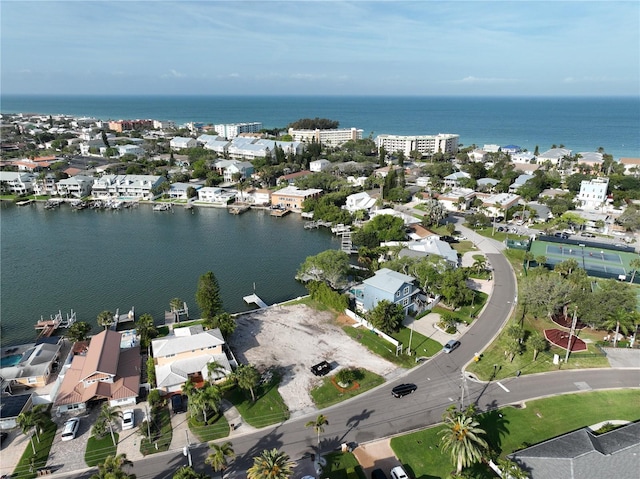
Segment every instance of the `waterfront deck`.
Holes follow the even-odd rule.
[[[270,215],[276,217],[282,217],[286,215],[292,211],[288,209],[278,209],[274,208],[270,210]]]
[[[247,296],[243,297],[243,300],[248,304],[255,304],[259,306],[259,308],[267,308],[268,306],[265,302],[254,293],[254,294]]]
[[[234,205],[236,206],[231,206],[228,208],[228,212],[232,214],[239,215],[249,210],[250,208],[249,206],[243,205]]]

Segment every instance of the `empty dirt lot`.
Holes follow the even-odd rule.
[[[350,320],[343,316],[337,322],[331,313],[316,311],[305,305],[283,306],[276,305],[271,307],[246,314],[237,317],[237,328],[230,338],[229,343],[240,362],[254,364],[260,371],[272,367],[278,367],[283,375],[279,390],[292,415],[310,412],[315,408],[308,392],[322,380],[314,376],[310,370],[311,366],[326,359],[333,367],[331,374],[344,367],[361,367],[383,376],[387,375],[397,370],[395,365],[373,354],[345,334],[341,328],[341,322]]]

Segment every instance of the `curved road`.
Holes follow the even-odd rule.
[[[640,387],[640,376],[637,369],[613,369],[562,371],[511,378],[496,382],[482,383],[463,376],[462,372],[466,364],[489,344],[510,316],[516,296],[516,282],[512,268],[506,259],[499,251],[501,245],[461,226],[456,226],[486,254],[494,272],[494,289],[485,308],[463,337],[459,348],[450,354],[440,353],[424,364],[411,370],[394,381],[322,411],[330,420],[322,435],[321,451],[330,451],[345,442],[362,443],[439,423],[447,407],[474,402],[481,411],[538,397],[598,389]],[[227,477],[245,477],[245,471],[252,463],[252,458],[265,449],[277,448],[286,452],[299,463],[297,474],[313,474],[311,460],[301,458],[315,450],[316,437],[312,429],[303,427],[306,422],[315,418],[315,414],[306,417],[293,419],[279,425],[265,428],[253,433],[229,438],[238,457],[227,471]],[[180,452],[172,451],[135,462],[134,471],[138,478],[169,479],[176,468],[187,463],[185,457]],[[392,386],[403,382],[413,382],[419,386],[415,393],[400,399],[393,398],[390,393]],[[192,447],[192,459],[196,470],[210,472],[203,464],[209,448],[204,444]]]

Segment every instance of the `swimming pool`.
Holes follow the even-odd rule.
[[[9,367],[13,366],[17,364],[22,360],[23,354],[14,354],[12,355],[11,355],[0,358],[0,368]]]

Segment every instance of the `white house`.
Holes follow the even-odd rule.
[[[500,150],[500,145],[494,144],[485,144],[482,149],[483,150],[488,153],[498,153]]]
[[[557,165],[559,163],[560,159],[566,156],[570,156],[572,154],[572,150],[564,148],[553,148],[544,152],[537,157],[537,163],[541,164],[547,162],[547,161],[553,165]]]
[[[76,176],[60,180],[56,185],[57,192],[60,196],[78,198],[82,198],[90,195],[92,190],[93,184],[95,179],[96,178],[82,175],[76,175]]]
[[[188,200],[188,189],[191,187],[197,190],[203,187],[199,184],[183,183],[181,182],[171,183],[170,189],[166,192],[170,199],[177,199]]]
[[[221,188],[217,187],[203,187],[198,190],[198,201],[214,205],[221,206],[225,206],[234,200],[236,196],[236,192],[225,190]]]
[[[510,193],[514,193],[518,191],[518,189],[525,185],[527,182],[534,178],[534,175],[526,174],[521,174],[523,175],[519,175],[509,187],[509,191]]]
[[[483,202],[483,206],[488,212],[489,216],[498,216],[503,215],[509,209],[517,205],[521,197],[517,195],[509,193],[501,193],[493,195],[488,195],[476,194]]]
[[[479,162],[483,162],[486,160],[487,156],[487,152],[481,149],[474,149],[474,150],[468,153],[467,156],[469,157],[470,161]]]
[[[170,145],[171,149],[176,150],[180,150],[189,148],[193,148],[197,147],[198,143],[196,139],[188,137],[175,137],[170,140]]]
[[[435,255],[443,258],[452,266],[457,267],[459,261],[457,251],[452,248],[449,243],[442,241],[437,235],[431,235],[416,241],[406,243],[406,249],[419,254],[427,256]],[[401,252],[400,256],[409,256]]]
[[[368,211],[375,205],[376,199],[371,197],[368,193],[364,192],[360,192],[347,196],[345,205],[342,208],[352,213],[358,210],[363,210]]]
[[[121,157],[127,154],[131,154],[137,157],[145,155],[145,150],[141,147],[137,145],[125,144],[127,145],[121,145],[117,146],[118,151],[120,157]]]
[[[100,198],[111,198],[122,197],[137,198],[149,200],[155,199],[159,194],[158,187],[163,183],[167,181],[164,176],[154,175],[105,175],[95,180],[92,189],[92,196]]]
[[[465,172],[459,171],[446,176],[443,179],[444,186],[447,188],[456,188],[460,186],[460,180],[463,180],[471,178],[469,174]]]
[[[606,176],[589,180],[582,180],[580,190],[576,198],[580,208],[587,210],[596,210],[603,206],[607,198],[607,192],[609,180]]]
[[[319,159],[313,161],[309,163],[309,168],[311,172],[320,172],[325,170],[329,168],[331,164],[330,160],[324,159]]]
[[[447,211],[456,212],[454,211],[466,210],[470,207],[471,203],[475,198],[475,193],[472,189],[466,188],[454,188],[449,191],[437,195],[437,199]]]
[[[526,151],[528,152],[521,152],[515,153],[511,155],[511,160],[515,163],[530,163],[535,159],[535,155],[533,153]]]
[[[0,191],[6,192],[12,194],[21,195],[33,193],[33,185],[35,181],[35,177],[32,173],[20,172],[0,171]]]

